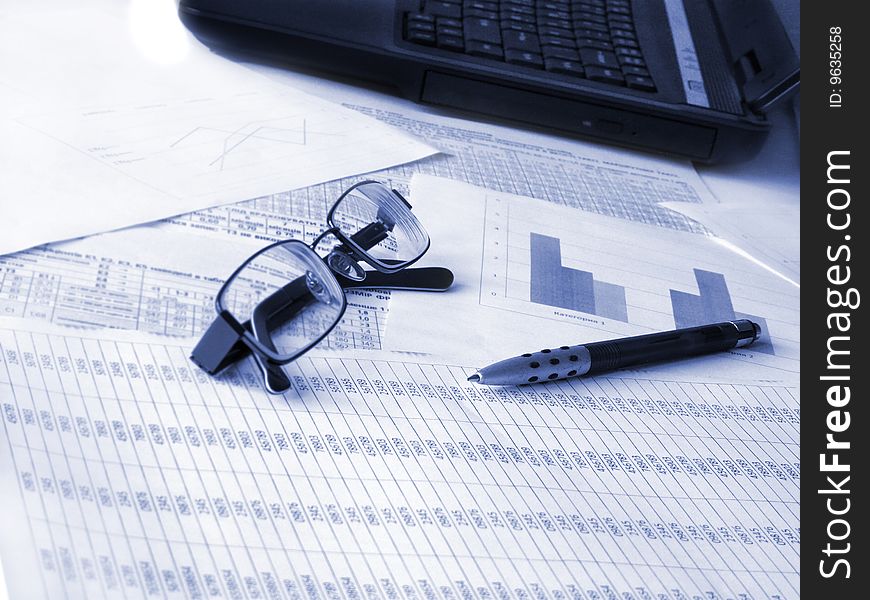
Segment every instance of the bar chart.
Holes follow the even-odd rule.
[[[533,303],[594,314],[623,322],[628,322],[627,310],[624,287],[595,279],[591,272],[564,266],[561,260],[561,242],[558,238],[530,232],[530,299]]]
[[[760,355],[779,364],[781,359],[795,365],[799,354],[795,352],[799,312],[786,308],[799,291],[780,284],[715,244],[709,237],[681,232],[665,232],[645,225],[621,222],[585,212],[538,208],[542,205],[499,194],[489,195],[483,213],[484,242],[481,249],[478,303],[484,307],[537,318],[533,321],[516,321],[516,326],[539,331],[554,339],[572,339],[570,326],[576,326],[576,339],[602,339],[746,318],[759,324],[763,333],[752,348],[755,361]],[[488,317],[509,327],[515,317]]]
[[[758,351],[770,354],[775,353],[769,337],[767,321],[762,317],[735,311],[725,276],[720,273],[694,268],[694,274],[700,294],[696,294],[670,289],[670,296],[675,323],[677,328],[690,327],[720,321],[736,319],[748,319],[760,325],[762,333],[756,346]]]

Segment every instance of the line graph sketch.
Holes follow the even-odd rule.
[[[218,170],[223,170],[229,154],[254,150],[250,147],[257,144],[263,145],[262,151],[268,151],[270,145],[278,146],[285,145],[306,146],[308,141],[307,119],[303,117],[284,117],[267,121],[246,122],[235,130],[211,126],[196,126],[176,140],[169,144],[169,148],[182,148],[192,146],[199,146],[203,149],[215,147],[215,158],[209,162],[208,166],[218,166]],[[317,132],[321,135],[341,135],[339,134],[325,134]],[[281,151],[276,146],[272,151]]]
[[[149,189],[176,200],[163,216],[203,207],[201,197],[209,205],[281,192],[345,175],[368,172],[431,154],[431,150],[409,137],[397,134],[375,120],[362,118],[351,111],[287,92],[242,91],[231,95],[194,97],[130,106],[108,106],[85,110],[28,117],[20,123],[72,148]]]

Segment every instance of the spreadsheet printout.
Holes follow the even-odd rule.
[[[0,447],[0,491],[5,512],[0,545],[11,596],[83,597],[376,598],[792,598],[798,596],[799,488],[799,403],[794,386],[606,377],[491,390],[465,381],[472,369],[433,359],[386,353],[308,353],[289,368],[295,387],[283,397],[264,394],[257,373],[245,363],[222,378],[210,378],[188,362],[189,344],[122,332],[76,333],[8,319],[0,325],[0,393],[3,426]]]
[[[242,261],[268,243],[258,237],[251,239],[226,233],[196,229],[175,229],[166,222],[86,238],[65,243],[48,245],[0,257],[0,315],[40,320],[72,327],[124,329],[177,337],[201,336],[215,318],[215,297],[225,280]],[[348,305],[344,317],[322,344],[333,348],[380,349],[389,307],[389,290],[347,290]],[[309,241],[314,237],[304,225],[309,221],[284,214],[281,223],[284,239],[295,238]]]

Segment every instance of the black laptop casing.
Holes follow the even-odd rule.
[[[661,152],[705,163],[747,158],[759,147],[768,129],[762,105],[752,105],[796,69],[796,58],[774,10],[757,10],[765,1],[721,0],[717,3],[685,2],[693,37],[711,41],[696,47],[711,105],[710,109],[686,104],[662,0],[651,0],[633,3],[637,34],[658,91],[649,93],[477,58],[434,48],[422,48],[402,40],[403,12],[420,8],[420,0],[180,0],[179,15],[187,27],[209,46],[259,55],[354,78],[395,86],[404,96],[415,101],[451,108],[654,152]]]

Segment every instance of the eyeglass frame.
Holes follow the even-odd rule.
[[[420,228],[426,235],[426,245],[418,256],[395,267],[372,256],[333,222],[334,212],[349,193],[365,184],[377,184],[388,190],[405,205],[412,216],[412,206],[399,192],[378,181],[366,180],[356,183],[345,190],[329,210],[326,219],[327,228],[318,235],[311,244],[294,238],[274,242],[252,254],[239,265],[222,285],[215,298],[216,318],[203,334],[190,356],[192,361],[213,376],[252,353],[264,371],[267,387],[270,374],[279,376],[271,367],[289,364],[318,344],[332,332],[345,314],[347,305],[346,289],[369,287],[429,291],[444,291],[452,285],[453,275],[448,269],[440,267],[428,267],[406,270],[420,259],[430,248],[431,240],[421,224]],[[321,261],[342,290],[340,310],[333,324],[314,340],[289,355],[282,355],[269,348],[257,337],[250,320],[243,323],[224,306],[223,298],[229,286],[240,272],[262,254],[274,248],[298,243]],[[374,268],[375,272],[362,269],[363,278],[358,280],[339,274],[326,260],[337,250],[357,263],[363,262]],[[321,257],[315,249],[328,235],[333,235],[339,242],[326,257]],[[390,282],[390,274],[412,273],[411,277],[399,278]],[[373,273],[382,273],[382,277],[372,277]],[[286,379],[282,372],[279,377]]]

